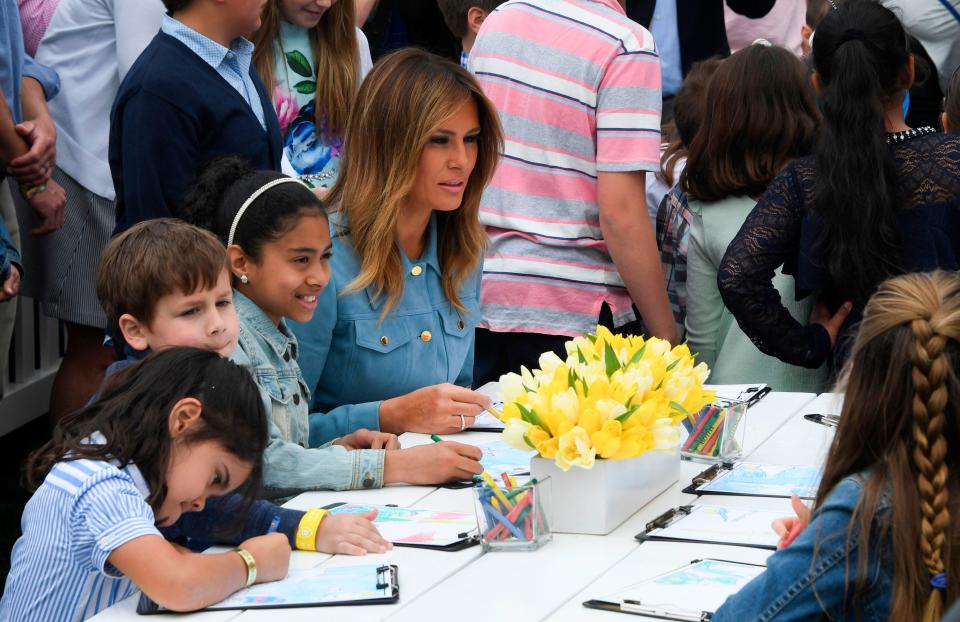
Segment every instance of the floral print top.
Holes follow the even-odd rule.
[[[299,177],[313,187],[330,188],[336,180],[343,143],[342,138],[327,128],[322,115],[317,128],[315,109],[316,70],[307,30],[281,20],[275,63],[272,97],[283,137],[284,145],[281,167],[285,174]],[[357,29],[359,56],[358,72],[361,79],[370,71],[372,62],[368,43],[361,30]]]

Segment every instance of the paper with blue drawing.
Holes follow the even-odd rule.
[[[461,541],[477,532],[477,523],[475,514],[378,505],[346,504],[331,508],[331,514],[362,514],[374,509],[378,511],[374,524],[383,537],[394,544],[445,547]]]
[[[727,544],[775,549],[779,538],[771,526],[774,520],[783,516],[783,512],[759,510],[740,507],[728,507],[720,505],[698,505],[689,508],[689,512],[679,512],[677,517],[664,526],[650,529],[642,534],[643,539],[658,539]]]
[[[807,499],[815,498],[822,473],[819,467],[791,465],[776,465],[744,462],[738,464],[734,467],[720,474],[711,481],[697,489],[697,493],[718,493],[755,496],[790,497],[794,494]]]

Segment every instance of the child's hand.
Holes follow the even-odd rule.
[[[257,570],[256,583],[263,583],[283,579],[287,575],[291,551],[287,536],[281,533],[272,533],[248,539],[240,544],[240,548],[247,550],[255,559]]]
[[[387,433],[373,431],[366,429],[361,429],[333,441],[333,444],[344,446],[347,450],[366,449],[386,449],[390,450],[397,449],[401,447],[396,435]]]
[[[365,555],[369,552],[374,553],[383,553],[392,549],[393,545],[382,537],[372,522],[378,513],[375,509],[364,514],[330,514],[323,519],[318,529],[316,539],[317,551],[334,554]]]
[[[772,527],[780,538],[777,548],[782,549],[790,545],[809,523],[811,518],[811,513],[810,509],[806,507],[797,495],[791,496],[791,504],[796,514],[796,517],[785,517],[777,519],[772,523]]]
[[[483,452],[477,447],[449,441],[444,441],[400,450],[387,452],[384,463],[384,483],[403,482],[413,484],[435,484],[468,479],[484,470],[479,462]]]

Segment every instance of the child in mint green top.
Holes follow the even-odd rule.
[[[284,141],[282,171],[290,176],[296,176],[313,187],[330,188],[336,182],[343,145],[342,138],[347,114],[352,106],[357,88],[373,65],[366,37],[353,23],[353,0],[339,0],[324,8],[314,1],[296,0],[267,0],[261,27],[254,35],[254,66],[271,93]]]

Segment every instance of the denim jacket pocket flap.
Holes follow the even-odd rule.
[[[378,319],[360,320],[355,320],[356,340],[357,345],[364,348],[382,353],[389,353],[406,344],[418,336],[421,332],[401,318],[393,318],[387,317],[381,323]]]
[[[266,391],[273,401],[281,403],[286,403],[292,398],[290,394],[284,394],[283,388],[276,370],[269,366],[257,366],[254,371],[257,384],[261,390]]]
[[[465,337],[474,335],[474,329],[479,319],[479,314],[475,312],[469,312],[462,314],[452,307],[447,310],[443,310],[439,312],[444,331],[447,335],[455,337]]]

